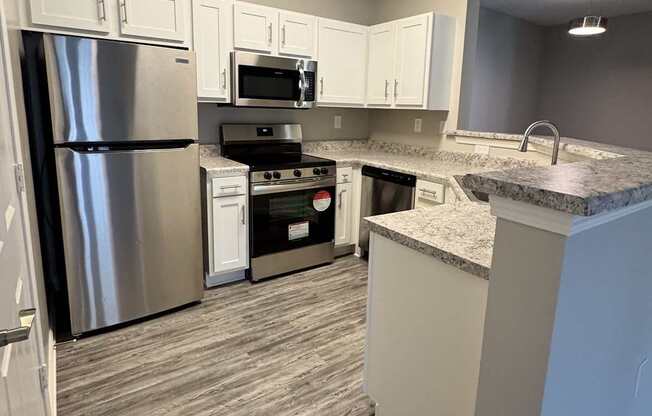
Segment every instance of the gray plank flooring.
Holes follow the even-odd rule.
[[[207,291],[202,304],[122,329],[57,346],[58,410],[61,416],[139,415],[230,416],[272,415],[277,416],[352,416],[368,414],[369,401],[362,391],[362,377],[367,288],[367,264],[350,255],[331,265],[253,285],[243,283]]]

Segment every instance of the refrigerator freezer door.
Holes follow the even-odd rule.
[[[59,188],[65,258],[72,332],[78,334],[135,319],[200,300],[203,292],[202,271],[199,153],[198,144],[192,144],[185,148],[98,152],[94,153],[80,152],[67,148],[56,148],[56,166]]]
[[[184,50],[68,36],[44,34],[44,45],[54,143],[141,141],[175,139],[197,139],[197,108],[195,58],[193,53]]]

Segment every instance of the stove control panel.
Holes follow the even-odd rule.
[[[330,166],[328,167],[315,167],[296,169],[291,169],[272,171],[260,171],[251,173],[251,183],[270,182],[311,178],[318,177],[327,177],[336,175],[336,166]]]

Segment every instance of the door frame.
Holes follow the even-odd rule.
[[[34,208],[34,201],[28,194],[28,186],[32,182],[27,180],[26,173],[31,172],[31,163],[25,149],[27,142],[22,140],[20,130],[20,122],[17,93],[22,93],[22,88],[17,91],[17,83],[20,79],[16,77],[12,62],[11,44],[5,11],[4,2],[0,1],[0,50],[3,66],[0,70],[5,73],[8,108],[10,123],[11,139],[13,143],[14,159],[22,181],[21,189],[18,195],[20,214],[22,218],[22,229],[25,245],[28,278],[26,282],[32,297],[32,303],[37,310],[38,316],[32,336],[37,337],[36,344],[37,359],[42,366],[47,366],[47,379],[42,375],[41,383],[47,383],[47,388],[42,391],[48,414],[52,416],[56,416],[56,355],[54,347],[54,335],[50,328],[43,286],[38,284],[39,279],[43,283],[43,273],[42,266],[37,259],[37,254],[41,251],[37,244],[38,240],[38,233],[30,207]],[[34,189],[29,189],[31,196]]]

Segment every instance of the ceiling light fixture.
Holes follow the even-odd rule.
[[[598,16],[586,16],[571,20],[568,31],[573,36],[583,37],[599,35],[606,32],[608,19],[606,17]]]

